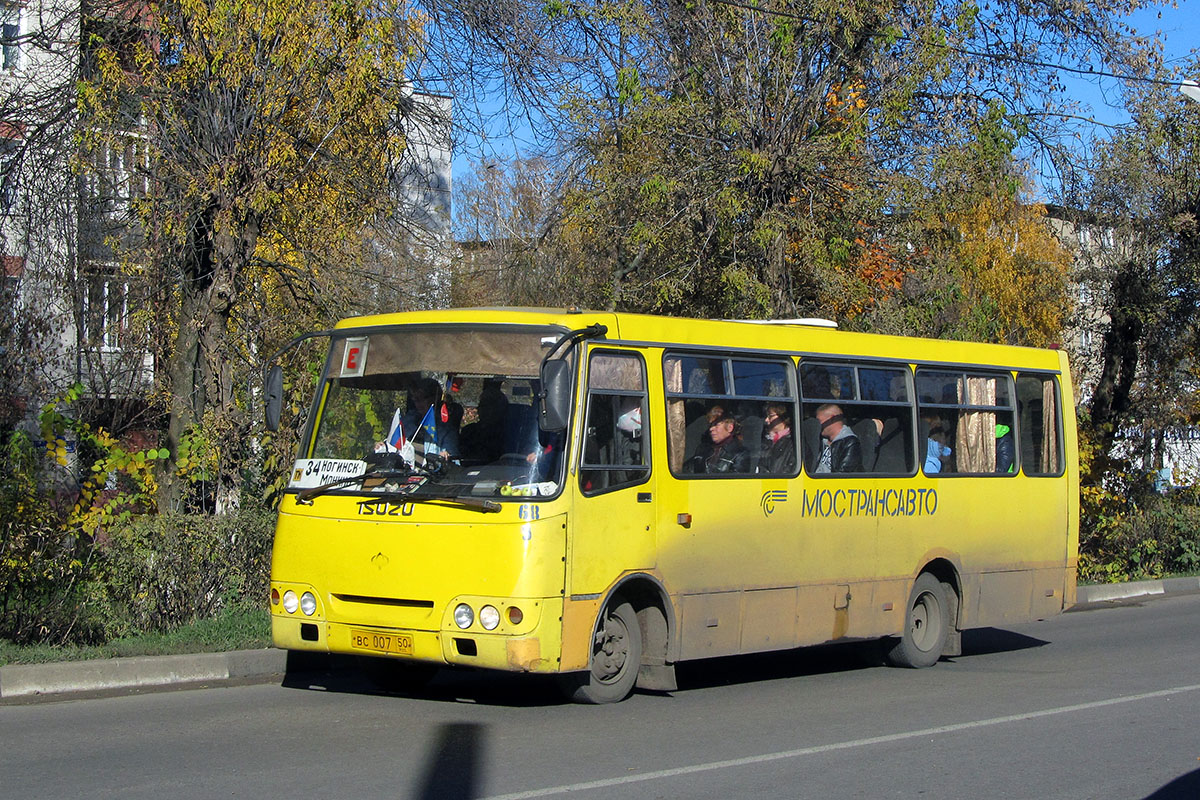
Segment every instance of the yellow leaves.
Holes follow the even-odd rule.
[[[826,112],[835,118],[848,119],[851,114],[865,110],[867,106],[864,81],[859,80],[853,80],[846,83],[833,85],[826,95],[825,102]]]
[[[1012,343],[1044,345],[1058,338],[1066,312],[1064,289],[1071,261],[1069,253],[1063,248],[1046,223],[1044,205],[1027,205],[1003,195],[990,195],[967,209],[950,213],[947,221],[957,233],[956,256],[963,269],[963,289],[972,306],[986,308],[994,317],[993,338]]]
[[[68,465],[67,456],[68,452],[66,439],[59,437],[51,441],[46,441],[46,448],[48,453],[59,466],[65,467]]]

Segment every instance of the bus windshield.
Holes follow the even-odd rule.
[[[393,328],[337,338],[332,343],[309,457],[296,465],[290,487],[307,490],[339,481],[337,492],[496,499],[549,497],[557,495],[561,481],[563,435],[539,429],[538,369],[542,356],[564,333],[553,328]],[[362,481],[348,480],[366,474]]]

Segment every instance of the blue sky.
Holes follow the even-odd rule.
[[[1147,9],[1131,15],[1127,20],[1141,35],[1156,36],[1163,42],[1164,59],[1168,67],[1182,64],[1188,60],[1191,50],[1200,47],[1200,0],[1181,0],[1175,8]],[[1129,119],[1120,108],[1113,105],[1119,103],[1115,79],[1092,80],[1068,77],[1066,84],[1078,93],[1077,98],[1092,106],[1097,119],[1108,124],[1119,124]],[[1193,79],[1200,80],[1200,75],[1192,75]]]

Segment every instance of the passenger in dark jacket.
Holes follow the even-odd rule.
[[[713,418],[709,426],[709,434],[712,444],[711,450],[693,457],[688,464],[688,471],[692,473],[716,474],[727,473],[740,474],[750,473],[750,454],[745,448],[738,437],[737,422],[728,412],[722,412]]]
[[[816,471],[818,473],[832,473],[861,472],[863,468],[861,444],[852,429],[844,423],[844,416],[840,407],[835,404],[829,403],[818,407],[815,415],[821,426],[821,436],[824,443]]]
[[[759,473],[790,475],[796,472],[796,448],[791,429],[791,410],[788,405],[773,403],[767,406],[764,421],[764,441],[758,469]]]

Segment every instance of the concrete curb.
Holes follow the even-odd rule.
[[[285,651],[273,649],[183,655],[134,657],[0,667],[0,699],[79,692],[148,687],[285,675],[287,656]]]
[[[1127,599],[1145,596],[1184,593],[1200,592],[1200,577],[1185,577],[1112,584],[1096,584],[1077,587],[1077,603],[1081,605],[1091,603]]]

